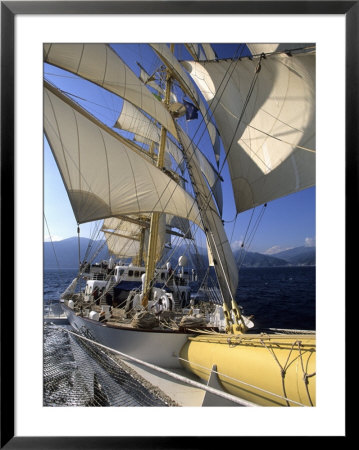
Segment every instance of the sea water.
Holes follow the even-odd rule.
[[[311,330],[315,330],[315,267],[272,267],[270,268],[242,268],[239,273],[239,285],[236,295],[237,302],[243,309],[244,316],[253,316],[252,320],[257,328],[269,328]],[[60,335],[56,328],[45,324],[44,333],[44,398],[44,406],[111,406],[115,404],[110,398],[109,393],[114,393],[114,386],[106,394],[96,395],[101,399],[94,404],[91,396],[94,390],[94,377],[101,380],[102,385],[114,383],[111,377],[106,376],[105,370],[94,363],[90,371],[92,375],[89,379],[87,361],[90,356],[84,351],[80,351],[66,334]],[[60,310],[58,302],[59,298],[77,274],[77,269],[49,269],[44,271],[44,313],[48,312],[50,308],[55,312]],[[134,389],[135,397],[129,392],[119,387],[115,398],[121,398],[121,406],[138,406],[163,405],[157,399],[150,398],[144,400],[148,403],[142,403],[138,399],[139,388]],[[80,370],[85,363],[86,371]],[[128,384],[125,377],[122,385]],[[145,399],[142,391],[139,398]],[[87,380],[83,373],[87,373]],[[84,282],[80,289],[85,287]]]
[[[284,328],[308,330],[315,330],[315,267],[309,266],[299,267],[242,268],[239,273],[239,284],[236,296],[237,303],[242,306],[245,315],[252,315],[257,328]],[[77,269],[46,269],[44,273],[44,307],[51,303],[56,302],[77,274]]]

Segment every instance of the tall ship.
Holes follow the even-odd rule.
[[[238,268],[222,218],[225,203],[233,202],[237,216],[279,198],[315,186],[315,46],[311,44],[250,44],[224,45],[226,57],[217,56],[211,44],[50,44],[44,44],[44,133],[64,183],[80,233],[81,224],[93,222],[101,239],[79,260],[78,274],[62,295],[60,301],[65,315],[75,331],[134,360],[175,372],[181,370],[208,385],[213,384],[229,396],[257,406],[315,406],[315,332],[310,330],[260,330],[237,302]],[[111,99],[111,110],[116,112],[116,120],[107,119],[86,97],[87,89],[94,89]],[[74,81],[65,88],[60,82],[65,73]],[[107,260],[96,260],[105,245],[109,256]],[[206,256],[199,249],[198,242],[205,242]],[[45,74],[50,70],[60,76],[49,77]],[[230,188],[222,189],[226,181]]]

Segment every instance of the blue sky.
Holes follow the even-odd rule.
[[[306,245],[315,245],[315,187],[269,202],[252,240],[250,234],[262,207],[238,215],[236,219],[234,205],[232,201],[226,202],[223,216],[228,237],[234,249],[238,249],[246,236],[246,250],[272,254],[285,249]],[[44,226],[44,234],[45,240],[49,240],[49,232],[53,240],[65,239],[76,235],[77,227],[68,198],[55,162],[48,144],[44,138],[44,212],[46,220]],[[94,87],[91,83],[76,80],[74,76],[58,69],[44,65],[45,78],[67,92],[77,94],[73,98],[110,127],[114,124],[122,108],[122,101],[113,97],[113,95]],[[134,55],[140,53],[141,57],[140,63],[149,71],[155,70],[158,60],[144,46],[123,44],[114,47],[121,50],[121,55],[137,74],[138,68]],[[232,44],[227,46],[213,46],[220,57],[230,57],[239,46]],[[81,224],[81,236],[90,237],[94,228],[93,224]],[[226,200],[232,198],[230,181],[223,183],[223,196]],[[198,144],[204,152],[208,143],[205,138]],[[186,51],[182,49],[178,57],[183,58],[188,57]],[[188,123],[189,130],[198,124],[194,121]],[[222,174],[226,180],[228,172],[226,168]],[[248,241],[252,242],[248,248]]]

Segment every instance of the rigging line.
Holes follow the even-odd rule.
[[[198,126],[193,138],[189,141],[191,145],[194,140],[194,138],[204,120],[203,118],[201,122]],[[216,106],[217,107],[219,103],[219,101],[224,92],[225,88],[227,85],[230,79],[231,75],[230,75],[226,83]],[[205,210],[207,210],[209,205],[210,200],[211,202],[211,196],[209,192],[208,199],[209,200],[205,200],[205,204],[207,201],[207,205],[205,206]],[[191,156],[189,161],[188,162],[183,154],[183,160],[187,162],[187,166],[196,153],[194,151]],[[224,167],[224,162],[220,171],[219,171],[217,175],[217,179],[220,178],[220,175]],[[167,205],[170,200],[174,194],[175,187],[166,205]],[[234,66],[232,72],[233,73],[235,66],[236,61],[235,60],[230,64]],[[164,192],[163,192],[158,200],[156,204],[159,202]],[[189,212],[193,209],[194,203],[193,203],[192,207],[191,207]],[[255,76],[259,73],[257,68]],[[204,132],[203,130],[200,140],[203,136]],[[240,47],[240,45],[237,50],[238,53]],[[176,129],[178,125],[175,123]],[[222,81],[223,82],[225,78],[225,75]],[[227,70],[226,74],[230,71],[228,70]],[[170,182],[170,180],[169,179],[168,186]],[[249,100],[248,96],[249,94],[247,96],[248,100]],[[227,154],[227,156],[229,152],[228,150]],[[233,136],[232,143],[234,138]],[[200,212],[198,215],[200,216]]]
[[[235,228],[238,215],[238,213],[237,213],[233,222],[234,222],[233,225],[231,236],[229,243],[231,244],[232,242]]]
[[[303,146],[297,145],[294,144],[277,137],[266,132],[258,129],[252,125],[246,124],[248,127],[253,129],[271,138],[279,141],[289,145],[294,148],[298,148],[309,152],[316,153],[316,151]],[[245,139],[241,138],[241,141],[245,141]],[[249,144],[244,143],[247,145]],[[263,161],[262,161],[263,163],[265,162]]]
[[[222,162],[222,166],[220,172],[223,170],[225,162],[227,161],[230,150],[231,152],[233,142],[236,136],[236,134],[242,121],[245,111],[248,105],[249,101],[254,89],[255,85],[257,81],[261,66],[261,61],[263,57],[263,55],[262,55],[256,68],[255,74],[251,82],[250,88],[245,101],[236,127],[234,131],[233,136],[228,149],[225,155],[224,161]]]
[[[246,257],[248,251],[251,245],[258,228],[260,223],[262,219],[266,208],[266,203],[262,208],[251,231],[249,235],[249,242],[244,252],[244,240],[243,242],[243,246],[240,253],[238,258],[239,268],[239,270],[242,266]],[[243,253],[242,251],[243,248]]]
[[[103,105],[100,104],[84,98],[70,92],[64,90],[58,89],[65,95],[67,95],[83,101],[89,104],[91,104],[100,107],[109,111],[114,112],[117,114],[119,114],[119,109],[110,108],[110,107]],[[109,98],[116,98],[116,96],[112,96]]]
[[[217,174],[217,178],[219,178],[224,168],[224,165],[227,159],[237,132],[250,98],[253,92],[254,87],[256,83],[260,69],[261,59],[256,67],[256,71],[252,80],[250,88],[243,106],[240,118],[236,128],[231,142],[228,150],[226,153],[225,158],[220,169]],[[215,110],[219,104],[221,97],[223,94],[226,87],[229,82],[231,75],[230,75],[215,106],[213,110]],[[194,137],[189,141],[191,145],[194,140],[195,136],[199,130],[200,125],[202,124],[203,120],[202,120],[195,133]],[[232,60],[233,67],[232,74],[235,68],[235,63],[238,61]],[[207,205],[205,209],[207,209],[210,201],[210,195],[208,198]],[[222,81],[223,83],[226,76],[230,69],[228,69]],[[203,131],[200,139],[203,137],[204,131]],[[191,160],[194,155],[194,151],[192,156],[191,154]]]
[[[49,228],[45,213],[44,214],[44,218],[48,232],[52,247],[54,255],[58,269],[60,269],[60,265],[58,260],[57,257],[54,245],[51,234]]]
[[[208,206],[208,205],[207,204],[207,206]]]
[[[202,119],[198,125],[197,129],[194,134],[193,138],[191,140],[191,144],[195,140],[196,134],[199,132],[200,128],[204,122],[206,116],[210,122],[214,116],[214,112],[218,106],[221,98],[230,80],[235,68],[237,62],[241,57],[241,53],[245,48],[244,44],[239,45],[234,54],[230,64],[224,75],[222,80],[218,87],[217,92],[222,89],[222,93],[221,93],[217,103],[214,108],[208,109],[206,107],[206,113],[204,117],[202,115]],[[204,129],[197,142],[196,146],[198,146],[205,132]],[[225,81],[227,75],[231,69],[231,66],[233,66],[232,72],[228,77],[226,83]],[[224,87],[222,88],[222,83],[225,83]],[[207,129],[207,126],[204,128]]]
[[[177,358],[192,365],[194,365],[206,370],[210,372],[213,372],[219,375],[228,379],[242,384],[271,395],[275,397],[277,397],[283,400],[289,401],[300,406],[307,406],[303,404],[282,396],[278,394],[272,392],[261,388],[230,376],[226,374],[210,368],[201,365],[185,359],[180,357]]]
[[[250,235],[250,240],[247,249],[249,249],[251,245],[255,235],[258,229],[260,223],[263,217],[266,207],[267,204],[264,204],[258,217],[253,230],[252,231]]]
[[[308,50],[313,50],[317,47],[315,45],[313,46],[300,47],[293,49],[291,49],[276,51],[265,53],[263,54],[267,57],[268,55],[268,57],[276,55],[286,54],[294,52],[297,54],[304,53],[310,53],[305,51]],[[252,58],[259,58],[263,53],[260,54],[252,55]]]
[[[222,91],[219,97],[215,106],[206,111],[206,116],[208,116],[210,121],[213,117],[215,111],[220,103],[220,100],[231,78],[236,66],[237,61],[240,60],[241,56],[240,54],[236,57],[236,53],[238,53],[241,46],[239,46],[232,59],[230,64],[225,73],[221,82],[218,87],[217,92],[222,90]],[[203,136],[205,131],[203,131],[201,136],[199,137],[198,142],[198,146]],[[203,119],[202,121],[198,127],[193,139],[194,140],[196,134],[203,122]],[[245,48],[243,43],[243,50]],[[228,81],[225,81],[226,77]],[[223,85],[222,87],[223,83],[225,83],[224,86]],[[231,73],[229,74],[230,71],[231,69]],[[231,66],[233,66],[232,70]],[[229,76],[227,77],[228,74]],[[212,101],[213,102],[214,98]]]
[[[94,246],[94,242],[96,241],[95,237],[99,237],[100,229],[100,225],[99,221],[96,221],[92,233],[90,234],[90,238],[91,238],[88,244],[84,257],[84,261],[85,261],[89,258],[91,254],[92,248]],[[93,256],[91,263],[98,254],[99,254],[100,250],[97,253],[95,248],[95,256]],[[96,229],[97,227],[97,231]]]
[[[79,266],[78,273],[78,277],[80,274],[81,260],[80,243],[80,229],[79,222],[77,228],[78,245],[78,268]]]

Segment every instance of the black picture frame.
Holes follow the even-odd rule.
[[[198,448],[206,445],[217,446],[217,438],[193,437],[41,437],[17,437],[14,433],[15,411],[14,374],[14,270],[14,212],[14,50],[15,16],[19,14],[191,14],[334,14],[345,15],[346,25],[346,202],[346,293],[351,292],[355,279],[352,274],[350,255],[356,254],[355,220],[349,220],[349,206],[358,204],[358,144],[359,72],[359,1],[184,1],[151,1],[1,1],[1,214],[0,218],[1,234],[1,393],[1,438],[0,447],[8,449],[75,449],[86,448],[90,449],[135,448]],[[2,219],[6,216],[6,226]]]

